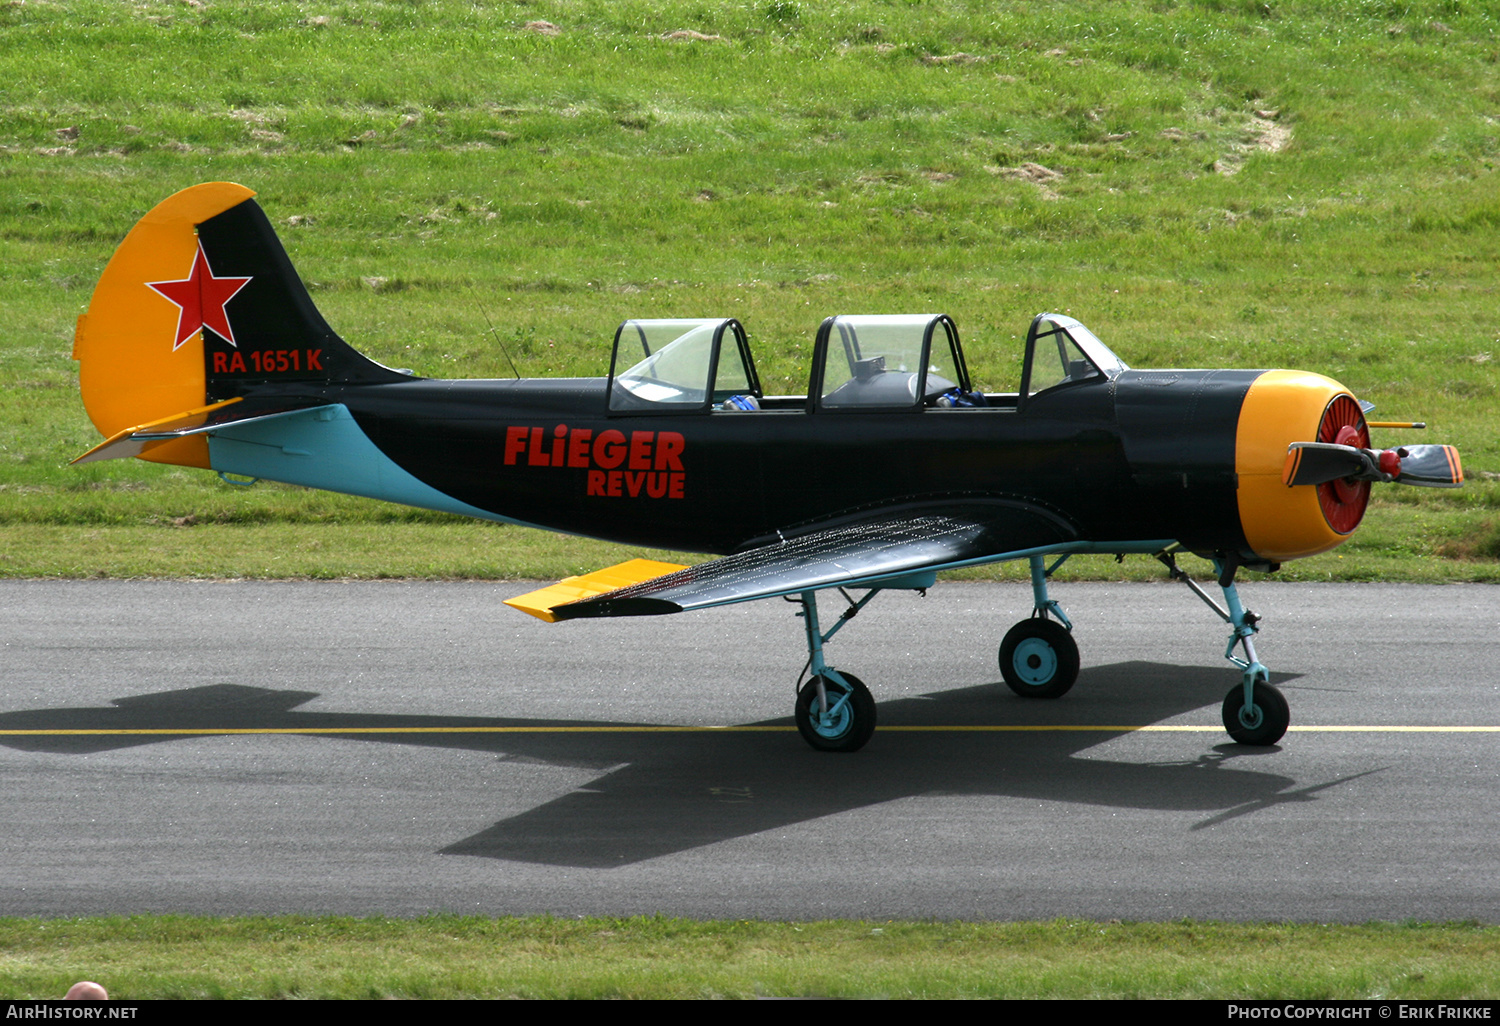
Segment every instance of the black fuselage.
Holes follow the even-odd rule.
[[[345,404],[361,429],[391,460],[425,483],[455,499],[509,519],[624,543],[723,554],[867,508],[996,497],[1047,509],[1075,526],[1079,537],[1093,542],[1172,538],[1197,551],[1240,551],[1247,548],[1236,504],[1235,445],[1241,402],[1258,371],[1128,371],[1113,381],[1081,382],[1028,397],[990,395],[988,407],[884,412],[811,411],[802,397],[772,397],[756,412],[698,411],[680,415],[608,413],[604,379],[458,380],[411,379],[387,384],[276,386],[276,395],[301,394]]]

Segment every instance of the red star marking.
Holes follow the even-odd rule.
[[[253,278],[247,277],[214,277],[200,242],[189,276],[185,279],[145,283],[152,289],[179,307],[180,311],[173,351],[206,326],[233,346],[237,346],[224,306]]]

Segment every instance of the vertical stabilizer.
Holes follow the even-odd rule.
[[[80,389],[89,417],[105,437],[257,390],[273,392],[279,383],[350,383],[410,380],[406,376],[372,362],[341,341],[318,312],[250,190],[234,183],[201,184],[174,194],[149,211],[122,241],[97,284],[87,313],[78,320],[73,357],[80,362]],[[144,459],[208,468],[208,443],[195,435],[160,443],[138,454]]]
[[[221,401],[281,383],[314,382],[352,384],[410,380],[410,376],[385,367],[360,354],[337,335],[316,308],[262,209],[249,199],[199,224],[198,239],[217,276],[214,286],[220,296],[236,290],[225,308],[227,316],[222,327],[205,320],[204,363],[208,401]]]

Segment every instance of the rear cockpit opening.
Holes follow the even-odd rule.
[[[729,412],[759,409],[762,394],[743,326],[734,318],[710,319],[630,319],[621,324],[616,334],[608,388],[610,413],[686,413],[722,410]]]

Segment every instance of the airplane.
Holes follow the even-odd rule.
[[[926,591],[942,571],[1012,559],[1029,563],[1033,611],[1004,634],[997,657],[1005,685],[1022,698],[1058,699],[1074,685],[1081,661],[1071,622],[1047,586],[1058,566],[1077,553],[1153,555],[1230,626],[1225,656],[1242,673],[1221,706],[1225,730],[1238,744],[1272,746],[1285,735],[1291,712],[1252,642],[1260,620],[1241,603],[1235,581],[1240,569],[1264,573],[1342,544],[1360,524],[1374,482],[1459,488],[1464,477],[1457,450],[1445,444],[1371,449],[1369,428],[1426,425],[1365,420],[1370,407],[1333,379],[1300,370],[1133,370],[1078,320],[1052,312],[1036,315],[1025,338],[1019,391],[983,393],[972,386],[955,322],[945,314],[828,316],[818,327],[806,395],[764,394],[744,328],[735,318],[631,319],[619,325],[605,378],[439,380],[376,364],[343,341],[319,314],[250,188],[219,181],[183,189],[146,213],[114,252],[76,329],[74,351],[85,409],[105,440],[73,462],[130,457],[318,488],[628,544],[717,555],[692,567],[638,558],[508,600],[507,604],[551,623],[582,617],[657,615],[780,596],[800,607],[809,655],[797,682],[794,722],[817,751],[856,752],[873,737],[877,707],[866,684],[824,658],[830,639],[883,590]],[[1223,604],[1177,566],[1180,551],[1211,561]],[[835,590],[848,605],[825,630],[817,599]]]

